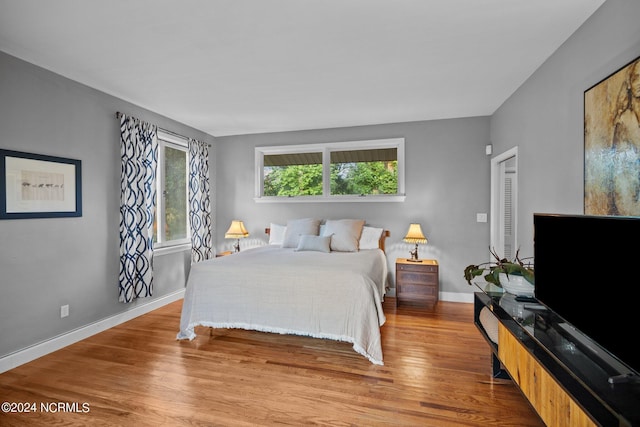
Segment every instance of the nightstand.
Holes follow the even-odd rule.
[[[439,295],[439,268],[437,260],[427,259],[423,259],[417,262],[407,260],[406,258],[398,258],[396,261],[396,306],[403,303],[408,303],[416,305],[434,306],[437,303]]]

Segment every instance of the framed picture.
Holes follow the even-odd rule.
[[[584,92],[584,213],[592,215],[640,216],[640,59],[638,57]]]
[[[0,149],[0,219],[50,218],[55,217],[82,217],[81,166],[81,161],[71,159],[6,150]]]

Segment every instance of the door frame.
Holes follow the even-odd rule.
[[[514,243],[516,251],[518,247],[518,193],[517,188],[518,158],[518,147],[516,146],[492,158],[491,161],[490,219],[490,249],[496,248],[499,242],[501,226],[503,226],[499,213],[501,212],[500,206],[502,186],[501,183],[501,171],[506,161],[515,158],[516,182],[513,198],[514,214],[513,213]],[[503,256],[501,253],[497,255]]]

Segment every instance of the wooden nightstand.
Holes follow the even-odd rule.
[[[396,306],[402,303],[407,303],[432,306],[437,303],[439,295],[439,268],[437,260],[427,259],[423,259],[418,262],[409,261],[405,258],[398,258],[396,261]]]

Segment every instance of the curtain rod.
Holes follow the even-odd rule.
[[[174,132],[165,129],[158,126],[158,130],[169,134],[178,138],[188,140],[189,138]],[[115,115],[117,119],[120,119],[123,115],[124,114],[118,111]],[[207,144],[209,148],[210,146],[211,148],[211,144]],[[135,118],[138,120],[140,119]]]

